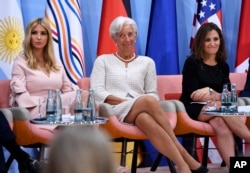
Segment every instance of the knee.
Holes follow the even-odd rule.
[[[221,117],[216,117],[214,118],[209,121],[210,124],[216,132],[216,134],[225,135],[230,134],[231,136],[232,132],[225,122]]]
[[[148,96],[148,95],[140,98],[142,99],[144,105],[155,106],[155,104],[158,104],[158,101],[156,100],[157,99],[152,96]]]
[[[147,113],[142,113],[138,114],[135,120],[135,124],[139,127],[146,127],[154,129],[156,125],[155,121],[153,120],[151,116]]]

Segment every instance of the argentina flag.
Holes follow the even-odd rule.
[[[22,44],[24,37],[24,32],[22,15],[20,6],[19,5],[19,1],[15,0],[8,1],[2,0],[0,0],[0,54],[0,79],[9,79],[11,78],[11,74],[13,63],[14,58],[22,51]]]

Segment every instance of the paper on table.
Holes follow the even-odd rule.
[[[250,112],[250,105],[246,105],[248,106],[238,106],[238,112]]]
[[[40,125],[39,123],[35,124],[38,128],[39,128],[48,130],[53,131],[58,127],[58,124],[46,124],[43,122],[42,121]],[[69,114],[64,114],[66,115],[62,115],[62,122],[66,123],[67,122],[73,121],[74,120],[74,116],[72,116]],[[45,118],[44,120],[46,120]]]
[[[205,101],[203,102],[192,102],[189,104],[204,104],[204,105],[208,103]]]

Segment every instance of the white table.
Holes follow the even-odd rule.
[[[222,112],[219,110],[204,111],[203,113],[207,115],[218,116],[250,116],[250,105],[246,105],[248,106],[238,106],[238,111],[236,112]]]
[[[86,125],[97,125],[104,124],[108,122],[108,118],[102,117],[96,117],[94,121],[86,121],[79,123],[80,122],[76,122],[75,123],[74,118],[73,118],[69,120],[64,120],[60,122],[58,122],[50,123],[50,122],[45,119],[47,118],[41,118],[41,119],[39,118],[31,119],[30,122],[36,124],[44,125],[59,126],[69,126]]]

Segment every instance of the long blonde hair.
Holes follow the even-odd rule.
[[[23,51],[24,57],[27,61],[27,64],[29,68],[33,69],[37,69],[38,67],[38,63],[36,59],[33,55],[31,41],[31,34],[32,30],[35,26],[40,25],[44,27],[47,31],[48,35],[48,40],[43,52],[44,54],[45,67],[47,72],[54,71],[59,71],[60,67],[56,65],[56,61],[54,56],[53,43],[51,31],[51,29],[46,19],[42,18],[37,18],[35,19],[34,19],[27,25],[25,33],[25,37],[23,43]]]

